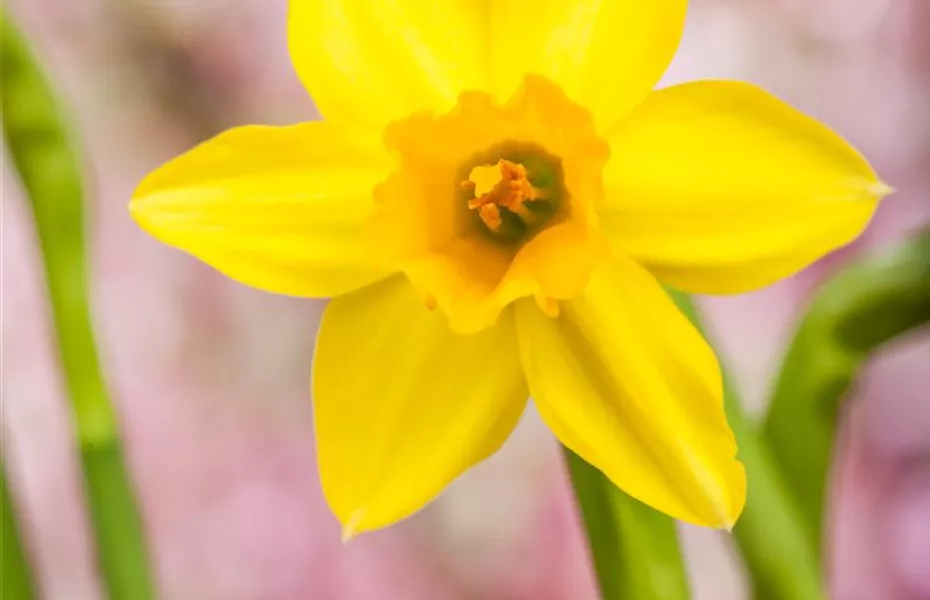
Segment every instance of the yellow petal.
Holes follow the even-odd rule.
[[[453,335],[441,313],[429,310],[403,276],[396,277],[333,300],[325,311],[317,342],[313,374],[314,410],[320,472],[324,494],[345,529],[345,537],[391,524],[418,511],[458,475],[497,450],[512,430],[524,409],[527,393],[520,367],[511,311],[502,317],[497,326],[472,336]]]
[[[485,87],[485,56],[482,51],[486,37],[487,19],[469,0],[445,0],[441,2],[404,0],[366,0],[334,1],[290,0],[288,35],[291,57],[299,76],[325,118],[381,125],[421,110],[445,110],[453,105],[461,90]]]
[[[672,87],[653,94],[610,137],[612,156],[604,175],[608,198],[601,208],[601,224],[616,249],[628,253],[664,281],[679,288],[698,293],[736,293],[761,287],[798,271],[825,254],[851,241],[864,229],[875,210],[879,198],[890,190],[881,184],[866,160],[838,135],[756,87],[739,82],[707,81]]]
[[[515,0],[493,3],[491,76],[496,95],[501,98],[509,97],[523,79],[524,73],[533,72],[543,75],[562,85],[569,97],[594,113],[600,126],[609,127],[618,121],[647,94],[658,81],[673,57],[681,38],[687,5],[686,0],[573,0]]]
[[[564,444],[602,471],[620,488],[643,502],[678,519],[705,526],[731,528],[743,508],[746,488],[744,468],[735,458],[736,443],[724,415],[721,376],[712,350],[666,295],[650,274],[627,258],[618,258],[613,264],[595,271],[583,297],[560,303],[561,313],[554,319],[543,314],[534,303],[524,300],[516,308],[520,352],[530,390],[544,420]]]
[[[248,126],[229,130],[159,168],[144,180],[134,194],[130,207],[133,216],[144,229],[164,243],[188,252],[242,283],[277,293],[314,297],[333,296],[359,287],[385,276],[369,264],[363,240],[364,221],[373,210],[372,188],[391,168],[376,139],[369,140],[327,123],[316,122],[287,127]]]

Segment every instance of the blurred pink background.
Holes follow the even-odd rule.
[[[285,123],[313,117],[313,108],[291,70],[284,34],[286,0],[8,0],[8,9],[33,39],[71,109],[84,153],[92,214],[95,321],[107,376],[118,407],[151,541],[162,597],[168,600],[593,600],[593,581],[556,444],[532,412],[500,454],[467,475],[424,511],[401,525],[341,545],[338,527],[322,499],[315,468],[308,381],[314,336],[322,304],[267,295],[239,285],[144,235],[129,219],[125,204],[139,178],[161,162],[226,127],[246,123]],[[723,354],[734,368],[751,409],[758,412],[799,308],[816,283],[858,251],[930,224],[930,2],[922,0],[700,0],[693,2],[684,43],[663,84],[699,78],[734,78],[753,81],[828,123],[858,146],[899,193],[887,200],[861,242],[787,281],[755,294],[704,301]],[[925,330],[894,345],[870,364],[846,410],[835,471],[828,561],[832,596],[838,600],[930,600],[930,338]],[[27,521],[25,526],[47,600],[93,600],[101,597],[90,555],[66,405],[56,361],[38,254],[28,209],[8,164],[3,165],[3,450]],[[697,600],[746,599],[745,581],[726,534],[681,527]]]

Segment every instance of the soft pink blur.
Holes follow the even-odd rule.
[[[33,38],[73,111],[76,132],[84,145],[92,213],[95,319],[107,376],[122,418],[129,456],[151,538],[162,597],[168,600],[581,600],[594,598],[593,583],[555,443],[531,412],[502,453],[469,473],[426,510],[399,526],[341,545],[337,524],[322,499],[315,470],[308,374],[320,303],[276,297],[245,288],[145,236],[129,219],[125,205],[137,181],[156,165],[223,128],[242,123],[287,123],[315,115],[289,64],[284,36],[286,0],[9,0],[9,9]],[[930,222],[930,1],[913,0],[704,0],[693,2],[684,44],[665,82],[724,77],[754,81],[837,129],[864,151],[899,193],[886,202],[862,241],[797,276],[759,293],[705,301],[725,358],[733,365],[753,410],[758,411],[799,307],[820,279],[857,252]],[[870,365],[847,409],[837,461],[828,562],[833,597],[839,600],[930,600],[930,342],[925,333],[896,344]],[[52,600],[99,599],[82,511],[66,403],[56,362],[36,243],[16,181],[3,165],[3,429],[7,459],[27,520],[28,538],[40,568],[43,597]],[[685,543],[698,600],[746,598],[740,569],[724,534],[684,527]]]

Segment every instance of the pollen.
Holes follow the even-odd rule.
[[[520,218],[525,224],[533,220],[533,213],[525,204],[542,198],[540,191],[532,185],[528,177],[526,168],[522,165],[502,158],[494,165],[483,165],[474,167],[471,171],[468,180],[462,182],[463,189],[472,190],[475,197],[468,201],[468,208],[477,211],[483,223],[493,232],[499,231],[503,222],[501,214],[502,209],[506,209]]]

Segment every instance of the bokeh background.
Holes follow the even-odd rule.
[[[500,454],[466,475],[426,510],[401,525],[342,544],[337,523],[324,504],[316,474],[308,377],[321,303],[277,297],[245,288],[142,234],[128,217],[126,203],[138,180],[156,165],[226,127],[247,123],[282,124],[314,117],[314,109],[291,69],[284,34],[286,0],[6,0],[7,9],[29,35],[69,108],[82,146],[91,208],[94,318],[105,369],[118,410],[165,600],[586,600],[595,598],[593,579],[556,443],[531,411]],[[859,252],[930,224],[930,0],[694,0],[682,48],[663,84],[699,78],[736,78],[756,82],[838,130],[863,151],[899,193],[885,201],[867,232],[854,246],[771,288],[739,297],[702,299],[721,349],[754,412],[760,410],[794,320],[817,283]],[[930,600],[930,336],[926,330],[894,344],[869,364],[844,412],[833,476],[827,563],[833,599],[842,600]],[[4,454],[47,600],[90,600],[102,597],[93,567],[67,410],[30,212],[8,162],[2,164],[2,373]],[[737,600],[747,597],[744,577],[726,534],[682,526],[688,565],[698,600]]]

